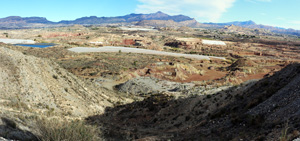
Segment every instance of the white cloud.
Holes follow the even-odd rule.
[[[289,21],[288,23],[292,24],[296,24],[299,25],[300,23],[300,21]]]
[[[298,20],[293,20],[279,17],[275,19],[281,22],[280,23],[279,25],[276,25],[277,27],[290,28],[298,30],[300,30],[300,21]],[[273,26],[275,26],[274,24]]]
[[[218,20],[227,9],[231,8],[236,0],[179,0],[173,1],[175,0],[138,0],[141,4],[137,6],[136,11],[136,12],[141,13],[153,13],[159,11],[165,12],[165,13],[173,15],[180,14],[188,15],[189,16],[197,19],[198,20],[202,20],[199,22],[209,22],[207,21],[213,22],[217,22]]]

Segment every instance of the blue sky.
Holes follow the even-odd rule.
[[[20,16],[24,17],[35,16],[45,17],[49,20],[53,21],[68,20],[73,20],[80,17],[89,16],[119,16],[134,13],[153,13],[157,11],[161,11],[171,15],[182,14],[192,17],[201,22],[222,22],[239,21],[252,20],[259,24],[263,24],[288,28],[300,29],[300,18],[298,8],[300,5],[300,0],[179,0],[181,1],[175,0],[1,0],[0,18],[11,16]]]

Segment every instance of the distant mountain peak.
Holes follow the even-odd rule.
[[[204,23],[207,24],[214,25],[225,26],[229,26],[233,25],[238,26],[246,26],[257,25],[254,21],[250,20],[248,21],[236,21],[225,23]]]
[[[5,17],[8,18],[22,18],[19,16],[7,16],[9,17]]]
[[[236,21],[228,23],[228,24],[232,24],[238,26],[243,26],[256,25],[256,23],[254,21],[250,20],[248,21]]]
[[[159,17],[167,17],[171,16],[167,14],[160,11],[157,11],[159,12],[149,14],[149,15],[153,15]],[[146,14],[145,14],[143,15],[148,15]]]
[[[249,25],[256,25],[256,23],[254,21],[250,20],[248,21],[243,22],[246,23]]]
[[[10,23],[10,22],[23,24],[28,23],[38,23],[49,24],[54,23],[49,21],[44,17],[26,17],[14,16],[10,16],[5,18],[0,19],[0,23],[2,22],[6,23]]]
[[[23,18],[19,16],[8,16],[10,17],[6,17],[2,19],[9,20],[19,20]]]
[[[162,14],[169,15],[161,11],[158,11],[154,14]]]

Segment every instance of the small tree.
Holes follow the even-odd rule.
[[[3,33],[6,37],[7,39],[8,37],[8,33]]]

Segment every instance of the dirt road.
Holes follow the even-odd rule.
[[[99,48],[93,47],[94,48],[88,47],[77,47],[69,49],[71,51],[79,53],[90,52],[117,52],[134,53],[150,54],[155,55],[164,55],[169,56],[182,57],[194,59],[205,60],[210,60],[211,58],[225,60],[225,58],[223,57],[221,57],[208,56],[189,54],[175,53],[167,52],[152,50],[135,48],[121,47],[105,46],[107,47],[97,47]]]

